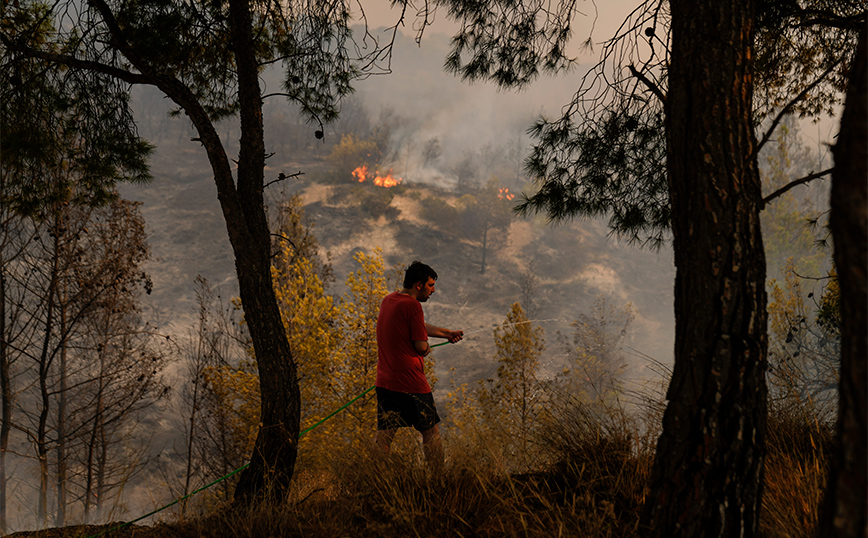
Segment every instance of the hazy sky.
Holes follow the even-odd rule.
[[[443,70],[443,65],[456,24],[446,18],[445,11],[438,12],[432,25],[427,28],[419,45],[414,42],[413,18],[409,16],[394,49],[391,65],[391,73],[385,76],[373,76],[356,84],[356,89],[373,122],[386,109],[409,121],[402,121],[400,130],[394,134],[393,146],[407,144],[417,155],[425,142],[436,137],[441,145],[445,162],[457,163],[464,153],[477,151],[486,146],[496,148],[513,147],[523,138],[522,149],[525,154],[529,145],[526,132],[534,120],[543,115],[549,118],[559,118],[561,108],[571,100],[589,66],[597,62],[602,46],[598,44],[611,37],[636,3],[618,0],[607,4],[598,14],[593,3],[585,2],[578,5],[585,15],[579,15],[574,22],[574,45],[568,53],[578,60],[574,69],[567,73],[543,76],[523,90],[500,90],[493,83],[481,82],[470,84]],[[383,3],[365,8],[371,33],[380,40],[389,36],[382,28],[394,25],[400,14]],[[395,171],[409,181],[432,181],[436,174],[416,169],[411,162],[395,162]],[[591,51],[580,46],[590,35],[595,45]]]

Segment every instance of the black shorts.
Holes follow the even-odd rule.
[[[421,432],[431,429],[441,421],[437,413],[432,393],[416,394],[397,392],[376,386],[377,404],[377,430],[388,430],[411,426]]]

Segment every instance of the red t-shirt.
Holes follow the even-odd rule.
[[[423,358],[414,348],[413,341],[428,341],[422,307],[418,300],[410,296],[395,291],[385,297],[380,308],[377,324],[378,357],[376,386],[398,392],[419,394],[432,392],[424,372]]]

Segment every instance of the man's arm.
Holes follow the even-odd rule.
[[[414,348],[419,355],[423,357],[428,355],[430,352],[430,346],[428,341],[415,341],[414,339],[413,344]]]
[[[451,330],[432,325],[426,322],[425,325],[427,333],[429,337],[445,338],[451,343],[455,343],[459,341],[463,338],[463,331],[459,330]]]

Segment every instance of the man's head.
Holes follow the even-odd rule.
[[[434,291],[434,282],[437,278],[437,274],[430,266],[415,260],[406,270],[403,285],[404,288],[410,290],[417,290],[418,293],[417,298],[420,302],[425,302]]]

